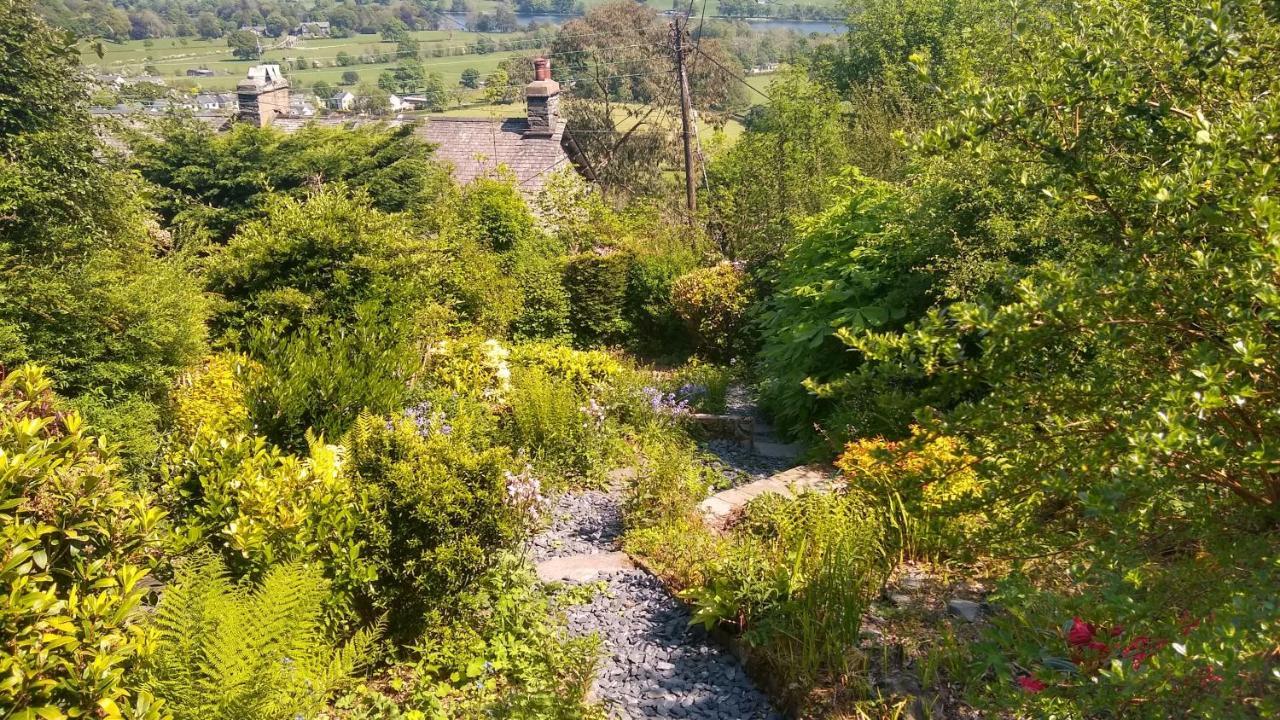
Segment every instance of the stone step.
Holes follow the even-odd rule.
[[[700,508],[707,522],[714,527],[721,527],[730,515],[753,499],[767,493],[776,493],[790,497],[806,491],[827,492],[837,487],[840,481],[836,470],[831,466],[816,464],[793,468],[776,474],[770,477],[720,492],[702,502]]]
[[[753,450],[755,454],[765,457],[787,459],[798,459],[803,450],[803,446],[798,443],[782,443],[775,441],[762,441],[758,436],[753,444]]]
[[[583,582],[593,579],[603,574],[635,569],[635,565],[625,552],[617,551],[607,553],[578,555],[545,560],[537,565],[536,572],[539,579],[544,582],[564,581]]]

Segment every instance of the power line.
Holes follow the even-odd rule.
[[[766,99],[772,102],[772,98],[767,94],[752,85],[740,75],[725,66],[713,57],[701,50],[701,48],[695,46],[694,50],[705,57],[724,72],[745,85],[752,90]]]

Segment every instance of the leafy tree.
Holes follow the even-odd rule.
[[[223,32],[222,24],[212,12],[204,11],[196,18],[196,28],[200,37],[204,39],[213,39],[221,36]]]
[[[138,184],[92,133],[76,61],[66,37],[49,29],[25,4],[0,4],[0,43],[11,50],[2,83],[11,90],[0,96],[0,360],[10,365],[29,360],[47,364],[60,391],[78,403],[127,446],[126,459],[135,463],[155,449],[156,402],[174,375],[203,353],[205,302],[187,274],[182,258],[160,256],[171,251],[171,236],[159,228],[145,208]],[[58,111],[38,112],[56,102]]]
[[[355,65],[359,63],[359,59],[344,51],[339,51],[335,58],[338,65],[343,67]]]
[[[368,190],[377,209],[387,211],[425,211],[451,189],[446,169],[431,161],[431,146],[414,136],[413,128],[364,127],[351,129],[311,127],[287,135],[276,130],[240,124],[224,135],[212,133],[197,123],[177,120],[161,123],[156,136],[137,138],[133,160],[145,179],[161,188],[157,204],[165,218],[174,226],[207,229],[216,241],[226,240],[240,224],[260,216],[271,195],[303,196],[318,178]]]
[[[360,76],[357,71],[347,70],[342,73],[341,78],[341,84],[348,86],[355,85],[360,82]]]
[[[243,60],[250,60],[257,59],[260,55],[261,50],[259,37],[248,30],[237,30],[227,34],[227,44],[232,50],[233,57]]]
[[[467,67],[462,71],[460,81],[463,86],[474,89],[479,87],[481,75],[479,70],[473,67]]]

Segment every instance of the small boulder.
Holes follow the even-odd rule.
[[[947,602],[947,606],[949,613],[966,621],[971,623],[976,622],[980,619],[982,612],[982,608],[980,604],[972,601],[960,599],[952,599]]]

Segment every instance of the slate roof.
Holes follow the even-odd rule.
[[[528,123],[526,118],[501,119],[450,117],[433,117],[420,124],[415,132],[420,137],[436,146],[434,157],[452,166],[455,179],[461,184],[494,173],[498,166],[504,166],[514,174],[521,192],[531,196],[540,192],[550,174],[565,167],[574,167],[562,144],[564,121],[560,121],[556,131],[551,137],[525,137]],[[311,124],[336,126],[384,123],[391,126],[400,125],[407,121],[403,119],[368,118],[339,115],[322,118],[276,118],[271,126],[289,133]]]
[[[522,192],[536,194],[545,183],[547,176],[557,170],[571,166],[570,160],[561,143],[564,130],[563,120],[551,137],[525,137],[529,122],[524,118],[494,120],[482,118],[456,118],[430,118],[416,133],[437,146],[435,157],[454,166],[454,177],[462,184],[491,173],[500,165],[505,166],[515,175]]]

